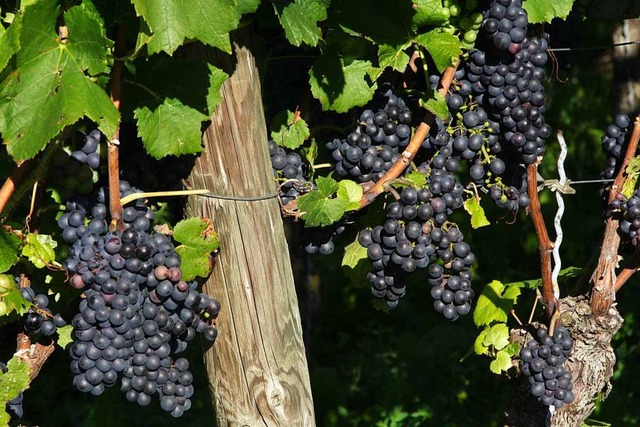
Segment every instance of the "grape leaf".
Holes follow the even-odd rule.
[[[415,14],[412,19],[415,27],[428,26],[438,26],[448,20],[450,14],[448,8],[443,6],[443,2],[440,0],[413,0],[413,7],[415,10]]]
[[[21,241],[19,237],[3,228],[0,227],[0,274],[5,272],[18,261],[18,251]]]
[[[528,0],[523,3],[523,7],[527,12],[529,24],[546,22],[550,23],[555,18],[565,19],[570,12],[573,6],[574,0]]]
[[[441,32],[437,29],[419,35],[413,40],[419,45],[427,49],[439,71],[443,72],[445,68],[453,65],[462,53],[461,43],[458,37],[452,34]]]
[[[148,153],[157,159],[170,155],[194,154],[202,151],[200,126],[202,121],[206,120],[210,117],[186,105],[174,98],[168,98],[154,110],[144,107],[137,108],[133,114],[138,121],[138,134],[142,139]]]
[[[56,329],[59,336],[56,343],[63,349],[67,349],[69,345],[73,342],[72,332],[73,332],[73,325],[66,325]]]
[[[319,58],[309,72],[312,95],[319,100],[324,110],[331,110],[343,113],[354,107],[366,104],[373,96],[375,89],[373,83],[368,80],[367,73],[373,67],[369,61],[355,60],[347,66],[335,51],[328,51]]]
[[[478,355],[487,354],[488,347],[484,345],[484,340],[488,330],[489,330],[489,327],[485,327],[479,334],[476,338],[475,342],[474,343],[474,352]]]
[[[245,0],[239,5],[237,1],[231,0],[133,0],[137,15],[143,18],[147,28],[141,27],[141,31],[145,34],[138,39],[137,51],[143,43],[147,45],[148,52],[152,54],[164,51],[170,55],[187,40],[195,39],[231,54],[231,46],[229,38],[229,32],[237,28],[242,13],[253,11],[260,4],[258,0]]]
[[[310,131],[305,121],[298,117],[296,120],[296,113],[289,111],[282,111],[274,117],[271,128],[271,138],[277,144],[291,149],[295,149],[302,145],[306,139],[310,136]]]
[[[108,72],[107,56],[111,42],[106,38],[102,20],[87,3],[72,7],[63,14],[69,37],[61,41],[55,30],[59,11],[57,0],[43,0],[26,7],[21,17],[22,27],[20,42],[22,47],[15,56],[16,69],[0,85],[0,131],[11,156],[18,161],[32,158],[65,127],[85,116],[97,123],[101,131],[108,135],[114,135],[119,119],[119,114],[104,90],[93,81],[92,77]]]
[[[0,369],[0,425],[9,425],[10,418],[7,412],[5,412],[5,406],[4,402],[8,402],[18,396],[20,392],[26,390],[29,386],[29,367],[27,363],[21,360],[17,356],[13,356],[7,363],[7,372],[3,373]]]
[[[416,185],[417,186],[421,187],[425,185],[427,178],[427,174],[414,170],[403,177],[403,179],[410,181],[411,183]]]
[[[341,264],[345,274],[352,282],[357,284],[366,283],[366,275],[370,268],[370,264],[368,261],[367,249],[359,244],[357,237],[351,244],[346,246]]]
[[[399,45],[382,44],[378,46],[378,57],[379,69],[378,74],[382,73],[386,67],[390,67],[394,70],[399,71],[404,71],[410,59],[408,54],[404,50],[410,46],[410,42],[398,44]],[[377,74],[375,77],[380,77]]]
[[[360,201],[363,195],[363,188],[353,181],[349,180],[341,180],[338,184],[337,197],[342,199],[346,201],[345,211],[356,210],[360,208]]]
[[[22,249],[22,255],[26,257],[38,268],[43,268],[47,265],[55,260],[55,252],[54,250],[57,246],[57,242],[49,235],[29,233],[25,238],[25,244]]]
[[[440,118],[444,120],[448,117],[449,113],[448,107],[445,100],[444,96],[437,91],[431,91],[431,92],[428,98],[420,98],[420,105]]]
[[[501,350],[497,352],[494,360],[490,364],[490,369],[492,373],[499,374],[504,371],[508,371],[512,366],[511,356],[505,350]]]
[[[517,298],[520,294],[520,287],[516,284],[505,285],[495,279],[485,287],[478,299],[473,315],[474,321],[477,326],[490,325],[493,321],[502,322],[506,322],[511,309],[516,302]]]
[[[623,182],[621,193],[628,198],[632,196],[636,186],[640,172],[640,156],[636,156],[631,159],[625,170],[625,178]]]
[[[509,343],[509,330],[506,323],[498,323],[485,330],[487,331],[483,339],[483,346],[488,347],[492,346],[496,350],[501,350],[506,347]]]
[[[9,290],[2,294],[2,299],[7,306],[7,314],[13,311],[16,311],[18,315],[22,315],[26,313],[32,305],[32,303],[25,299],[23,297],[18,286],[12,286]]]
[[[1,24],[0,27],[0,71],[4,70],[12,56],[19,50],[20,46],[19,40],[21,28],[21,15],[17,15],[9,27],[5,29]]]
[[[324,21],[327,17],[327,8],[331,0],[272,0],[275,11],[285,32],[287,38],[294,46],[300,46],[303,42],[311,46],[316,46],[321,36],[321,32],[317,25],[317,21]]]
[[[476,229],[485,226],[490,225],[490,223],[487,219],[484,210],[480,204],[480,201],[475,197],[471,197],[465,201],[463,206],[465,210],[469,213],[471,221],[472,228]]]
[[[299,198],[297,205],[301,213],[301,218],[305,221],[305,225],[310,227],[330,225],[341,218],[345,213],[348,203],[346,199],[331,196],[340,188],[337,182],[331,178],[319,177],[316,181],[317,189],[310,192]]]
[[[504,348],[501,350],[507,353],[510,357],[512,357],[520,352],[521,347],[520,343],[517,342],[513,342],[508,345]]]
[[[177,223],[173,232],[173,238],[182,244],[176,247],[176,252],[180,255],[182,262],[181,266],[182,274],[182,280],[189,281],[198,276],[203,277],[207,277],[211,270],[211,264],[210,259],[211,253],[219,247],[217,237],[210,220],[201,218],[190,218]]]
[[[307,160],[308,164],[311,165],[312,169],[318,154],[318,146],[315,140],[316,139],[312,139],[310,144],[309,147],[305,147],[301,149],[303,157]]]

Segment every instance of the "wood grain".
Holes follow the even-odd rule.
[[[191,196],[186,210],[189,216],[210,217],[219,235],[220,250],[213,273],[205,285],[205,291],[221,300],[222,308],[218,321],[219,336],[214,346],[204,353],[219,426],[315,426],[314,412],[297,299],[278,201],[274,199],[254,202],[233,201]],[[222,99],[203,138],[205,150],[196,163],[190,179],[194,188],[208,188],[212,193],[231,196],[252,197],[275,193],[274,188],[258,74],[254,58],[246,45],[252,45],[247,35],[235,34],[235,53],[233,57],[216,56],[216,66],[222,58],[234,72],[221,88]]]

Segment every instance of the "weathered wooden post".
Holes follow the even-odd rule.
[[[201,216],[211,218],[218,234],[221,248],[213,273],[205,285],[206,292],[222,301],[222,310],[218,320],[219,335],[216,344],[204,354],[219,426],[315,426],[315,421],[307,363],[303,342],[300,317],[290,261],[277,199],[272,197],[254,201],[193,197],[188,202],[187,212],[189,216]],[[222,99],[203,138],[205,150],[197,161],[190,178],[194,188],[208,188],[212,193],[238,199],[261,198],[274,194],[274,185],[267,143],[267,137],[258,72],[246,35],[234,34],[234,58],[224,58],[234,71],[221,90]]]

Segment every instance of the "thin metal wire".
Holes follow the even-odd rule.
[[[551,48],[547,49],[548,51],[555,52],[582,51],[593,50],[600,50],[613,48],[623,46],[636,44],[640,44],[640,40],[637,41],[623,42],[610,45],[599,46],[587,47],[577,47],[555,48]]]

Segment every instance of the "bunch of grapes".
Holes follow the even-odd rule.
[[[495,0],[490,3],[489,9],[484,12],[485,19],[483,23],[483,28],[495,47],[500,50],[508,50],[512,53],[518,53],[520,46],[527,34],[527,25],[528,23],[526,11],[522,8],[522,4],[521,0]]]
[[[388,88],[383,96],[386,101],[385,106],[375,112],[370,109],[364,110],[359,117],[359,124],[355,131],[351,132],[346,139],[335,139],[325,145],[330,152],[335,164],[335,170],[340,176],[351,177],[360,182],[377,181],[388,171],[398,158],[400,150],[408,145],[411,137],[411,130],[412,114],[403,99],[395,95],[392,90]]]
[[[98,150],[102,134],[98,130],[94,130],[85,136],[83,145],[80,150],[73,151],[70,157],[82,164],[85,164],[95,171],[100,167],[100,155]]]
[[[602,146],[607,158],[606,166],[601,175],[603,179],[613,179],[616,175],[622,160],[625,154],[628,142],[627,137],[628,129],[631,123],[628,115],[620,113],[615,116],[614,123],[608,126],[606,132],[601,138]]]
[[[328,255],[334,252],[335,246],[334,239],[343,234],[346,228],[342,223],[338,222],[325,227],[319,227],[308,229],[303,229],[303,246],[306,253],[313,254],[319,253],[323,255]]]
[[[618,230],[622,237],[623,242],[628,243],[634,248],[638,248],[640,245],[640,190],[635,190],[632,196],[627,199],[622,193],[617,193],[616,196],[608,208],[613,211],[618,211],[621,213],[621,217]]]
[[[273,141],[269,141],[269,149],[274,177],[276,180],[280,201],[283,206],[298,198],[302,193],[307,192],[313,189],[313,184],[307,180],[308,170],[306,165],[299,154],[295,152],[287,152],[284,147],[279,146]]]
[[[23,408],[22,404],[23,400],[23,394],[21,391],[17,396],[10,400],[6,404],[6,410],[11,416],[13,418],[17,419],[23,417]],[[4,362],[0,362],[0,371],[4,374],[9,370]]]
[[[452,303],[466,307],[456,311],[455,307],[445,310],[445,306],[435,303],[435,308],[451,320],[457,319],[458,315],[468,313],[474,294],[470,287],[470,274],[468,270],[475,261],[468,244],[463,241],[463,235],[455,225],[447,223],[448,202],[454,204],[455,198],[434,197],[428,189],[416,190],[407,186],[401,191],[400,199],[388,205],[386,209],[387,220],[383,224],[371,229],[365,229],[359,235],[358,240],[361,245],[367,248],[367,254],[372,263],[373,271],[368,274],[372,292],[375,297],[384,299],[391,308],[397,306],[399,300],[406,292],[405,279],[407,275],[418,269],[423,269],[439,259],[443,264],[432,264],[430,271],[437,268],[440,273],[437,277],[433,277],[432,285],[444,291],[450,291],[448,282],[453,276],[463,274],[465,279],[463,289],[454,285],[454,292],[460,289],[464,292],[448,302],[448,293],[444,298],[436,291],[431,292],[435,299],[446,304]]]
[[[53,314],[49,307],[49,298],[43,294],[36,294],[34,290],[30,288],[19,288],[23,298],[33,304],[21,318],[21,322],[25,333],[30,336],[35,337],[42,335],[48,337],[56,333],[58,328],[65,326],[66,322],[60,314]],[[19,283],[19,278],[15,278],[17,287]]]
[[[147,232],[154,215],[141,200],[123,210],[125,230],[108,232],[106,222],[107,212],[105,204],[107,192],[100,190],[93,204],[83,201],[69,202],[70,212],[63,214],[59,221],[65,240],[72,244],[69,250],[69,257],[63,264],[70,275],[70,282],[73,287],[84,291],[84,298],[80,304],[80,313],[72,320],[75,340],[70,349],[72,358],[71,369],[75,376],[73,381],[78,390],[98,395],[121,378],[121,389],[129,400],[144,406],[149,404],[154,395],[159,399],[162,409],[178,417],[191,406],[190,399],[193,393],[192,375],[188,370],[188,360],[176,356],[185,350],[188,343],[200,332],[212,343],[217,338],[217,330],[213,322],[220,310],[219,302],[197,291],[197,282],[188,283],[182,280],[181,261],[170,238],[164,234]],[[120,191],[124,194],[138,191],[122,181]]]
[[[573,342],[566,328],[560,326],[556,327],[553,335],[549,335],[546,327],[542,326],[536,330],[536,336],[523,347],[520,353],[520,358],[522,362],[522,371],[529,381],[531,394],[544,405],[548,406],[552,405],[558,408],[573,402],[575,398],[572,388],[572,375],[562,366],[566,360],[572,354]]]

